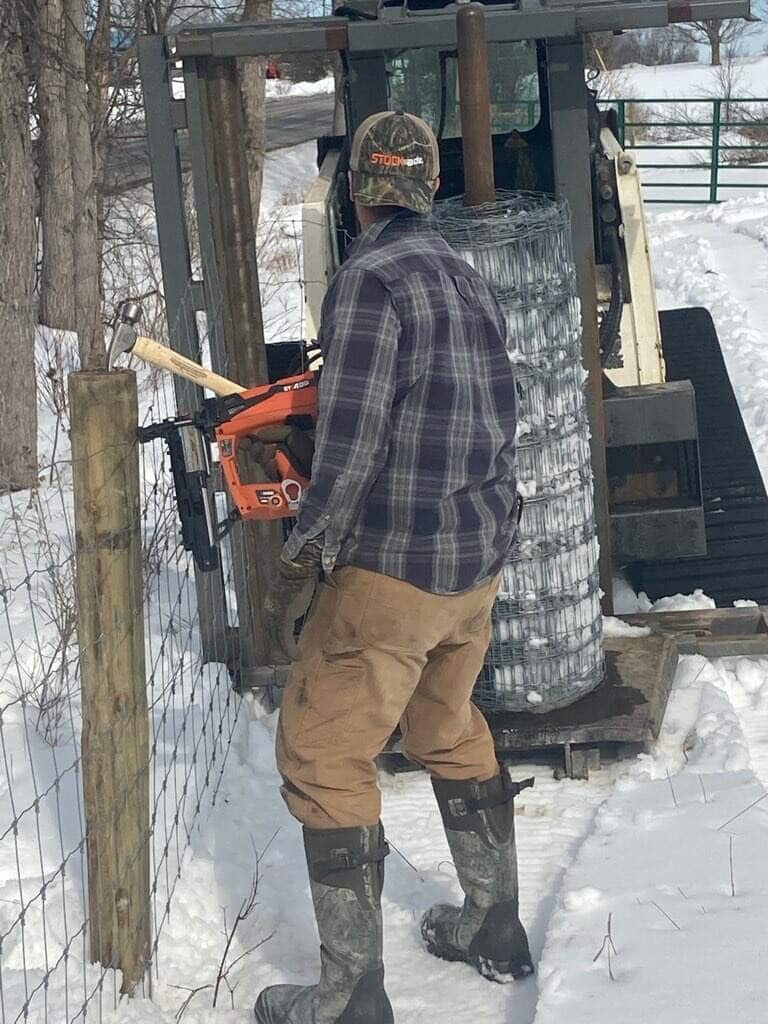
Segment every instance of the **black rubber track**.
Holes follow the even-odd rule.
[[[636,564],[629,573],[634,583],[652,599],[701,588],[723,608],[732,605],[734,600],[744,598],[768,605],[768,496],[732,388],[713,321],[707,309],[693,308],[660,312],[663,351],[669,380],[691,380],[695,388],[708,556],[701,558],[687,558],[671,561]]]

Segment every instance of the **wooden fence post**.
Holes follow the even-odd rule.
[[[87,844],[90,954],[92,961],[123,970],[122,992],[129,993],[145,978],[150,946],[149,722],[146,691],[138,452],[136,434],[138,411],[136,379],[132,371],[72,373],[69,378],[76,543],[76,588],[82,696],[82,762]]]

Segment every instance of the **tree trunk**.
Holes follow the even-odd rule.
[[[254,230],[258,226],[264,170],[266,121],[265,86],[266,58],[251,57],[238,60],[239,70],[240,90],[242,98],[245,131],[244,138]],[[242,21],[265,21],[272,17],[272,0],[245,0]]]
[[[711,50],[711,66],[721,66],[721,33],[722,23],[718,20],[709,20],[706,24],[706,31],[708,40]]]
[[[33,293],[35,270],[35,197],[27,80],[16,0],[5,0],[0,7],[0,325],[0,357],[5,383],[0,390],[0,492],[31,487],[37,482],[37,431]]]
[[[40,4],[37,26],[37,100],[40,120],[39,149],[40,216],[42,240],[42,261],[40,285],[40,322],[54,328],[75,331],[75,267],[73,242],[74,224],[74,195],[69,153],[66,104],[66,75],[63,57],[65,22],[63,0],[45,0]]]
[[[110,28],[110,0],[99,0],[94,31],[88,43],[86,53],[86,71],[94,164],[94,179],[96,191],[97,211],[100,238],[104,237],[104,187],[108,149],[107,119],[109,114]]]
[[[86,74],[85,0],[65,0],[66,27],[65,38],[67,122],[74,196],[74,261],[76,277],[75,306],[81,368],[91,370],[106,367],[106,354],[101,316],[101,239],[99,231],[98,196]]]

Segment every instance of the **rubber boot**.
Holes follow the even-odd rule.
[[[422,921],[422,934],[429,951],[442,959],[470,963],[488,980],[507,982],[533,974],[527,935],[519,919],[517,864],[514,825],[514,799],[521,789],[533,785],[533,778],[521,783],[513,783],[504,768],[500,775],[486,782],[432,779],[434,788],[460,884],[466,896],[463,907],[436,905],[427,912]]]
[[[325,830],[303,829],[314,909],[321,942],[321,977],[316,986],[272,986],[261,993],[254,1008],[257,1024],[393,1024],[393,1013],[383,985],[381,892],[383,887],[383,860],[389,851],[384,839],[382,826]]]

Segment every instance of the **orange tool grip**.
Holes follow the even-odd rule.
[[[264,397],[216,428],[215,432],[223,478],[230,496],[241,518],[267,520],[277,519],[296,514],[301,496],[310,481],[296,472],[287,456],[280,449],[276,452],[275,461],[281,480],[258,483],[243,483],[238,472],[237,455],[240,442],[262,428],[286,423],[292,417],[309,417],[314,425],[317,415],[317,375],[312,371],[242,392],[240,397],[245,400]]]

